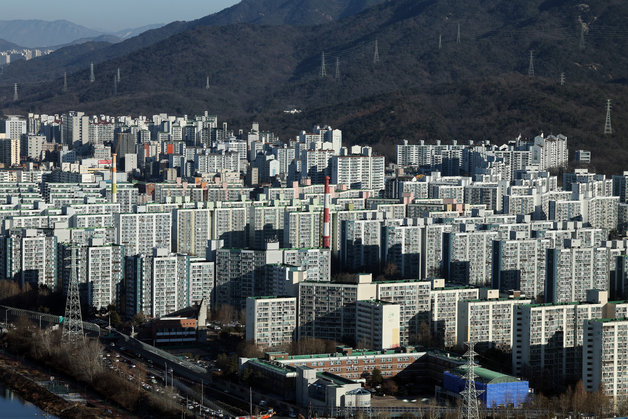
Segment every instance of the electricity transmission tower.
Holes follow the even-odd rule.
[[[442,49],[442,34],[439,33],[438,44],[438,48],[439,50]]]
[[[89,80],[92,84],[95,80],[94,69],[94,65],[92,61],[90,64],[90,76]]]
[[[121,80],[121,74],[119,66],[117,69],[117,82],[119,83]]]
[[[68,87],[67,86],[67,72],[64,72],[64,77],[63,88],[63,92],[67,92]]]
[[[326,78],[327,75],[326,70],[325,57],[325,53],[323,50],[321,57],[321,63],[320,74],[320,78]]]
[[[14,87],[13,101],[17,101],[19,100],[18,89],[18,84],[16,83],[15,82]]]
[[[71,269],[68,288],[62,337],[64,341],[75,342],[84,338],[80,300],[78,285],[78,278],[76,272],[76,258],[75,253],[77,249],[72,242],[70,247],[71,253]]]
[[[530,77],[534,77],[535,74],[534,69],[534,57],[533,50],[530,50],[529,62],[528,75]]]
[[[340,79],[340,64],[339,57],[336,57],[335,74],[335,79],[338,80]]]
[[[374,54],[373,58],[373,62],[374,64],[378,64],[380,61],[378,45],[378,41],[376,38],[375,45]]]
[[[564,72],[561,72],[560,77],[560,85],[563,86],[564,86],[566,81],[565,74]]]
[[[210,88],[210,79],[209,75],[207,75],[206,80],[206,82],[205,89],[209,90]]]
[[[459,44],[461,43],[461,38],[460,23],[458,23],[457,28],[457,36],[456,43]]]
[[[613,134],[613,131],[611,123],[611,100],[607,98],[606,113],[606,117],[604,129],[604,133],[605,135],[609,135]]]
[[[468,349],[465,356],[467,358],[465,378],[466,381],[465,388],[461,393],[463,396],[463,409],[462,416],[466,419],[479,419],[479,402],[478,397],[483,391],[475,389],[475,380],[477,377],[474,371],[476,366],[475,361],[475,355],[477,355],[474,350],[475,342],[466,342]]]
[[[114,96],[117,96],[118,88],[118,80],[117,75],[114,75],[113,79],[114,85]]]

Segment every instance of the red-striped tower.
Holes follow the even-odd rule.
[[[330,229],[330,215],[329,210],[331,201],[331,197],[329,189],[329,185],[330,177],[326,175],[325,180],[324,198],[323,227],[323,232],[322,236],[323,240],[323,248],[329,249],[330,247],[331,230]]]

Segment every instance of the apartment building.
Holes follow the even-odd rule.
[[[115,214],[114,219],[114,225],[117,231],[117,244],[125,246],[126,251],[126,255],[130,256],[142,253],[145,254],[152,254],[153,248],[160,248],[171,249],[171,225],[172,219],[170,211],[162,213],[123,213]]]
[[[246,337],[247,341],[252,341],[257,345],[264,348],[274,348],[284,345],[290,344],[294,339],[297,323],[297,297],[248,297],[246,300]]]
[[[479,298],[479,288],[455,287],[445,287],[445,283],[444,279],[434,279],[432,282],[432,289],[430,292],[431,320],[430,325],[432,333],[435,338],[439,339],[444,347],[452,347],[456,345],[457,341],[457,328],[460,323],[458,317],[458,305],[460,301],[467,300],[475,300]]]
[[[584,321],[584,329],[582,363],[582,379],[586,391],[594,392],[602,388],[606,395],[612,397],[615,404],[628,396],[628,352],[625,347],[628,342],[628,318],[618,319],[588,319]]]
[[[383,263],[395,265],[403,278],[414,279],[419,279],[421,271],[421,237],[423,226],[411,219],[403,219],[403,225],[388,225],[383,227],[382,238]]]
[[[499,290],[481,289],[481,299],[475,300],[464,300],[459,302],[458,307],[457,346],[462,348],[466,342],[471,341],[486,347],[493,347],[507,351],[512,348],[514,336],[513,328],[515,307],[533,302],[529,299],[515,298],[499,298]]]
[[[394,281],[376,282],[377,288],[377,300],[394,303],[400,306],[399,320],[400,328],[399,336],[400,345],[406,346],[416,342],[419,331],[422,324],[428,326],[430,321],[431,299],[430,293],[432,286],[431,281],[422,281],[405,280],[401,281]]]
[[[392,349],[400,346],[400,305],[392,302],[377,300],[363,300],[356,302],[356,328],[355,337],[358,347],[367,348],[377,350]]]
[[[603,292],[589,292],[589,302],[558,304],[530,304],[517,306],[515,310],[513,350],[512,355],[512,366],[514,375],[520,375],[526,370],[542,370],[548,375],[547,379],[558,383],[565,379],[579,378],[581,374],[584,320],[604,318],[603,311],[606,304],[607,294]]]
[[[355,337],[356,325],[356,301],[376,299],[376,285],[372,281],[371,274],[357,274],[354,283],[326,283],[305,281],[299,284],[299,319],[297,335],[299,339],[306,337],[334,340],[338,342],[353,341]]]

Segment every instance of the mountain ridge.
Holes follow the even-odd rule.
[[[87,68],[69,76],[70,93],[60,93],[60,79],[43,89],[24,89],[22,101],[4,108],[51,112],[73,109],[97,112],[133,113],[168,112],[191,113],[209,110],[231,120],[258,119],[283,135],[294,135],[295,123],[333,123],[362,139],[367,139],[382,151],[390,150],[390,131],[399,137],[419,132],[430,138],[445,136],[498,138],[514,131],[548,129],[575,137],[574,145],[598,144],[601,149],[614,145],[619,151],[608,158],[626,157],[623,135],[613,135],[606,144],[600,141],[605,100],[613,98],[613,113],[621,134],[628,114],[624,96],[627,90],[628,47],[612,28],[628,16],[628,7],[619,1],[591,2],[586,10],[562,1],[540,1],[470,0],[462,10],[457,0],[397,0],[383,3],[337,22],[306,27],[235,24],[222,27],[198,26],[97,66],[95,83],[89,84]],[[114,98],[112,77],[118,67],[122,68],[122,81]],[[588,23],[584,50],[579,47],[580,21]],[[303,109],[301,116],[289,117],[281,111],[290,105]],[[534,51],[535,77],[527,77],[530,50]],[[327,77],[320,78],[323,51],[326,58]],[[567,87],[559,91],[559,74],[566,73]],[[374,63],[374,48],[377,41],[380,62]],[[339,64],[340,80],[335,80],[336,59]],[[210,79],[210,90],[204,89],[207,75]],[[457,41],[457,28],[460,23],[461,35]]]

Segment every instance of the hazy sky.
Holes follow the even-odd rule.
[[[214,13],[239,2],[239,0],[102,0],[0,0],[0,20],[25,19],[57,20],[64,19],[93,29],[106,30],[118,30],[139,27],[150,24],[159,23],[167,23],[177,20],[192,20]]]

